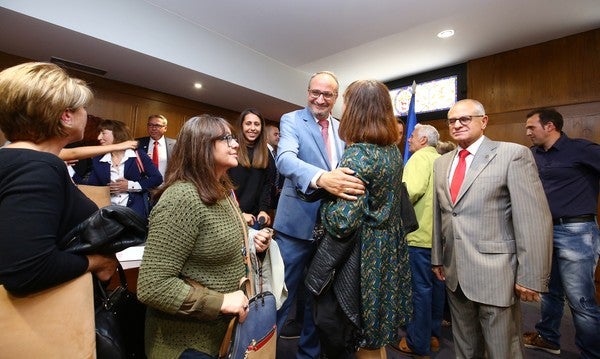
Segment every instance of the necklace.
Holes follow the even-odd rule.
[[[124,152],[112,152],[111,154],[111,158],[112,166],[114,167],[118,167],[120,164],[124,156]]]

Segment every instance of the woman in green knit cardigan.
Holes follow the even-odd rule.
[[[149,232],[138,280],[138,299],[148,306],[145,330],[146,355],[150,358],[216,358],[231,317],[237,315],[242,322],[247,315],[248,299],[239,288],[241,279],[247,275],[242,250],[244,243],[244,233],[249,228],[242,222],[240,208],[232,195],[233,187],[225,172],[229,169],[238,165],[237,150],[239,145],[232,133],[230,124],[222,118],[203,115],[188,120],[181,129],[166,171],[164,184],[156,191],[157,203],[150,214]],[[265,252],[271,240],[271,232],[266,228],[253,237],[257,252]]]

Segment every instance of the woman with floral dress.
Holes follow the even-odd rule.
[[[359,258],[360,288],[357,294],[359,306],[357,335],[353,344],[360,349],[356,352],[356,358],[385,358],[385,344],[399,342],[398,329],[410,319],[412,295],[407,243],[400,218],[402,175],[403,167],[400,153],[395,143],[398,137],[398,131],[388,90],[381,82],[370,80],[354,81],[347,89],[344,95],[345,108],[340,122],[340,136],[348,145],[342,157],[340,166],[353,169],[366,186],[365,194],[358,197],[355,202],[338,198],[324,203],[321,208],[321,220],[325,230],[332,238],[345,239],[353,236],[358,248],[355,252]],[[344,281],[344,270],[340,268],[333,282]],[[342,297],[340,293],[336,293],[337,299]]]

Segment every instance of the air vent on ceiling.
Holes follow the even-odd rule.
[[[88,73],[100,76],[104,76],[107,72],[107,71],[96,68],[82,64],[63,59],[56,57],[51,57],[50,61],[55,64],[59,66],[68,68]]]

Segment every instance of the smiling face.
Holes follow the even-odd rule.
[[[261,122],[260,118],[256,115],[252,113],[249,113],[245,115],[241,125],[242,127],[242,132],[246,140],[249,144],[253,144],[257,140],[261,133],[262,129]]]
[[[215,140],[213,152],[215,168],[215,171],[219,178],[226,173],[227,170],[238,165],[238,159],[237,150],[239,147],[237,140],[233,138],[231,132],[228,131]]]
[[[151,138],[155,140],[158,140],[166,133],[167,129],[167,125],[166,121],[159,117],[153,117],[149,118],[147,123],[148,133]]]
[[[104,129],[105,130],[101,130],[97,138],[101,146],[102,145],[109,145],[114,143],[114,135],[112,130]]]
[[[315,76],[309,83],[308,96],[308,107],[313,116],[319,120],[328,118],[336,102],[338,89],[338,85],[334,78],[327,74],[323,73]],[[314,97],[316,93],[318,96]]]
[[[448,121],[454,121],[454,123],[449,125],[450,134],[453,139],[464,149],[479,139],[483,134],[488,122],[488,117],[482,112],[482,108],[475,102],[467,99],[459,101],[448,111]],[[457,119],[463,119],[462,122]]]

